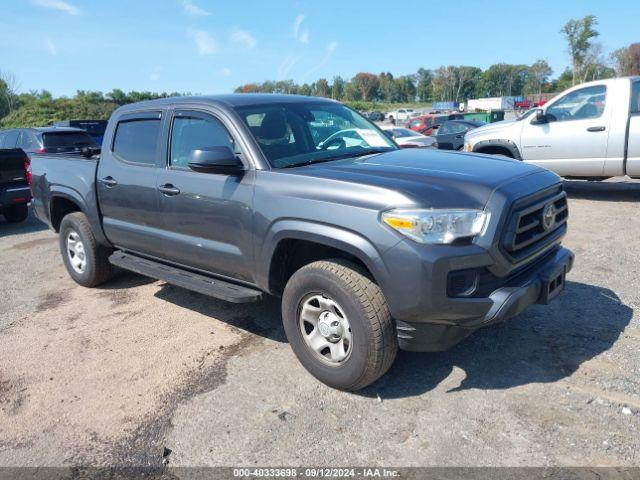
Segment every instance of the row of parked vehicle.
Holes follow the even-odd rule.
[[[80,153],[87,148],[98,148],[98,143],[86,130],[67,126],[52,126],[37,128],[17,128],[0,131],[0,212],[9,223],[25,221],[28,216],[28,204],[31,199],[31,157],[35,154],[46,154]],[[97,140],[102,141],[102,133]],[[63,122],[68,125],[73,122]]]

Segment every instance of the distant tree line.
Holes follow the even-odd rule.
[[[415,74],[396,76],[389,72],[374,73],[360,72],[348,80],[338,75],[331,80],[321,78],[311,83],[297,84],[291,80],[269,81],[245,84],[236,88],[236,92],[290,93],[325,97],[347,102],[355,108],[370,109],[374,106],[372,102],[403,103],[443,101],[463,101],[467,99],[492,96],[517,96],[561,91],[573,85],[591,80],[628,75],[640,75],[640,43],[635,43],[612,52],[605,58],[601,44],[595,41],[599,35],[596,29],[598,22],[596,17],[589,15],[581,19],[568,21],[561,31],[566,40],[571,66],[552,79],[553,71],[545,59],[539,59],[530,65],[497,63],[484,70],[474,66],[452,65],[431,69],[420,68]],[[107,93],[80,90],[72,97],[55,98],[47,90],[19,93],[18,81],[11,73],[0,71],[0,128],[47,125],[59,120],[74,119],[106,119],[118,106],[140,101],[189,94],[180,92],[162,93],[114,90]]]
[[[572,66],[566,69],[556,78],[552,80],[553,71],[545,59],[539,59],[530,65],[497,63],[484,70],[474,66],[455,65],[443,66],[433,70],[421,68],[414,74],[395,76],[388,72],[378,73],[360,72],[350,79],[335,76],[330,84],[326,78],[322,78],[312,83],[297,84],[290,80],[270,81],[240,85],[235,92],[289,93],[329,97],[343,101],[384,102],[396,103],[442,101],[463,101],[470,98],[501,96],[516,96],[554,92],[558,92],[578,83],[617,76],[640,74],[640,42],[612,52],[605,60],[602,45],[593,40],[600,35],[596,28],[598,22],[596,16],[588,15],[578,20],[570,19],[561,30],[567,42],[567,48]]]
[[[0,73],[0,127],[4,128],[15,127],[48,125],[56,121],[71,119],[107,119],[115,109],[122,105],[142,101],[173,96],[186,95],[177,92],[167,93],[160,93],[131,91],[127,93],[119,89],[115,89],[105,94],[97,91],[86,91],[80,90],[72,97],[62,97],[54,98],[51,93],[45,90],[25,93],[17,93],[18,88],[14,79],[11,75]]]

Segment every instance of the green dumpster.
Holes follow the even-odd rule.
[[[483,112],[469,112],[464,114],[464,119],[468,120],[481,121],[487,123],[492,123],[504,120],[504,114],[505,114],[503,110],[493,110],[495,111]]]

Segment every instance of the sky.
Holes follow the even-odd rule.
[[[484,68],[499,62],[532,64],[538,58],[547,59],[557,76],[570,63],[560,30],[567,20],[594,13],[599,19],[600,40],[605,52],[640,41],[640,1],[540,0],[534,2],[466,0],[449,1],[273,0],[0,0],[0,71],[13,73],[20,91],[47,89],[56,96],[73,94],[78,90],[173,91],[203,94],[227,93],[243,83],[288,79],[301,83],[340,75],[348,79],[359,71],[389,71],[395,75],[415,73],[420,67],[433,69],[441,65],[470,65]]]

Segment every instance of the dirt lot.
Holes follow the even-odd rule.
[[[459,465],[572,465],[640,465],[640,239],[640,183],[567,183],[571,199],[570,233],[565,243],[576,252],[576,268],[571,272],[566,292],[551,307],[534,307],[507,323],[480,331],[445,354],[400,354],[389,375],[359,394],[339,393],[320,384],[303,370],[288,347],[280,323],[278,301],[270,299],[258,304],[232,305],[124,272],[104,287],[90,290],[75,285],[66,274],[58,254],[57,237],[32,218],[19,226],[0,224],[0,466],[103,464],[161,465],[163,452],[171,465]]]

